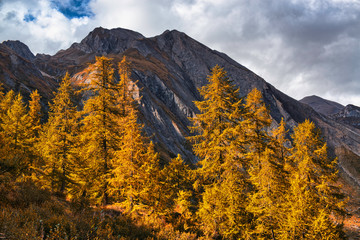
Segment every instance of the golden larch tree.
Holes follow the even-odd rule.
[[[16,97],[12,100],[13,93],[9,92],[5,98],[5,104],[8,108],[6,112],[3,116],[1,126],[4,132],[4,140],[5,144],[2,147],[6,153],[2,158],[2,163],[11,171],[16,174],[20,174],[28,169],[29,163],[28,155],[29,151],[29,147],[28,142],[30,130],[29,121],[29,117],[27,113],[25,105],[22,98],[21,94],[16,95]]]
[[[44,171],[45,175],[45,180],[53,191],[58,191],[63,193],[68,188],[71,181],[72,168],[74,164],[74,146],[76,146],[78,130],[78,119],[76,106],[74,100],[74,90],[71,84],[70,77],[67,72],[54,95],[54,99],[50,104],[49,118],[42,134],[39,148],[41,148],[44,161],[45,161]]]
[[[193,149],[199,160],[198,179],[195,185],[195,189],[199,189],[202,194],[202,199],[199,206],[198,214],[204,233],[209,236],[215,236],[219,234],[225,238],[230,239],[238,238],[243,235],[249,221],[247,213],[245,209],[246,203],[246,196],[245,192],[247,186],[244,167],[244,153],[245,149],[243,146],[245,139],[244,120],[245,110],[242,100],[239,96],[239,90],[234,86],[224,70],[217,65],[212,69],[211,74],[208,78],[209,83],[200,89],[200,93],[204,100],[195,102],[196,105],[201,112],[191,119],[193,126],[190,128],[193,132],[199,134],[189,138],[193,143]]]
[[[29,130],[27,142],[29,149],[29,156],[30,160],[29,162],[31,171],[31,175],[36,178],[37,178],[34,170],[39,168],[41,166],[40,153],[38,146],[40,138],[40,134],[42,126],[41,121],[42,116],[41,103],[41,97],[37,90],[35,90],[30,94],[29,109],[28,113],[29,119]]]
[[[119,87],[115,81],[114,71],[112,59],[104,57],[96,57],[96,62],[88,67],[90,82],[86,89],[90,97],[86,100],[82,114],[80,141],[80,157],[86,166],[87,173],[82,176],[86,178],[82,182],[88,186],[82,186],[83,191],[85,191],[89,198],[95,203],[104,205],[109,203],[108,180],[110,175],[111,163],[116,150],[118,150],[119,142],[121,139],[121,127],[119,124],[119,119],[121,116],[121,111],[118,100]]]
[[[155,199],[160,190],[158,183],[159,173],[159,156],[155,151],[154,146],[142,132],[142,126],[138,121],[138,113],[134,96],[134,89],[135,85],[130,78],[131,74],[130,64],[124,56],[122,60],[118,65],[120,79],[117,88],[119,89],[117,101],[120,113],[117,123],[120,126],[119,131],[120,137],[118,143],[118,148],[115,152],[112,162],[112,166],[111,175],[109,179],[109,193],[116,201],[121,203],[129,212],[139,210],[139,208],[146,209],[154,209],[156,201]]]
[[[286,239],[341,239],[342,231],[330,219],[330,214],[341,214],[343,210],[344,201],[339,198],[341,195],[335,183],[337,177],[336,164],[336,160],[329,160],[327,153],[327,145],[321,139],[319,131],[312,122],[307,120],[294,128],[293,141],[294,146],[291,152],[292,167],[290,173],[290,186],[287,196],[287,205],[284,209],[286,216],[281,223],[281,238]]]

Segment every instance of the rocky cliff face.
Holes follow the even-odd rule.
[[[26,45],[18,41],[6,41],[0,44],[0,82],[3,83],[5,90],[13,89],[17,92],[21,92],[27,99],[31,92],[37,88],[43,98],[43,103],[45,103],[51,99],[53,90],[55,89],[57,84],[55,80],[39,69],[34,63],[35,57]]]
[[[32,74],[44,85],[49,85],[49,89],[54,89],[54,85],[49,84],[49,79],[60,79],[68,70],[75,84],[84,80],[83,70],[87,67],[88,63],[94,61],[96,55],[104,55],[113,58],[114,66],[125,54],[131,62],[132,70],[132,77],[137,83],[141,99],[139,103],[139,108],[146,131],[156,144],[164,160],[174,157],[179,153],[192,162],[196,161],[186,140],[190,133],[187,127],[190,123],[188,118],[194,116],[198,111],[192,101],[200,100],[198,88],[205,85],[211,68],[218,64],[226,70],[229,76],[240,89],[240,94],[244,97],[254,86],[263,93],[264,99],[270,110],[275,126],[283,118],[286,122],[289,129],[306,119],[312,120],[320,127],[334,154],[338,154],[340,170],[349,181],[360,186],[360,169],[354,169],[354,163],[359,165],[360,147],[360,130],[340,123],[318,113],[307,105],[301,103],[282,93],[251,71],[224,54],[211,49],[196,41],[185,34],[177,31],[166,31],[161,35],[150,38],[146,38],[140,34],[129,30],[121,29],[114,29],[110,30],[98,28],[93,31],[82,41],[74,44],[68,49],[60,51],[54,55],[37,55],[32,63],[6,46],[0,45],[0,53],[6,52],[6,57],[0,59],[0,64],[11,62],[11,54],[22,60],[22,69],[31,69]],[[8,78],[0,74],[0,81],[6,82]],[[10,66],[6,71],[13,75]],[[24,79],[14,77],[19,83]],[[31,88],[39,87],[35,84]]]
[[[350,104],[345,107],[339,112],[335,114],[328,116],[331,118],[340,123],[350,125],[359,129],[360,129],[360,107],[358,107]]]
[[[119,53],[131,47],[132,43],[136,40],[144,38],[141,34],[130,30],[122,29],[115,29],[111,30],[105,29],[100,27],[95,29],[85,38],[79,43],[74,43],[71,47],[79,50],[85,53],[91,54],[94,53],[104,55],[111,53]]]
[[[32,62],[35,58],[35,57],[28,47],[23,43],[19,41],[5,41],[1,44],[3,44],[11,49],[20,56]]]

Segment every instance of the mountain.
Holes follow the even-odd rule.
[[[3,44],[11,49],[15,52],[20,56],[32,62],[35,58],[35,57],[28,47],[23,43],[19,41],[5,41],[1,44]]]
[[[56,80],[40,70],[34,63],[35,57],[28,47],[24,44],[18,41],[5,41],[0,44],[0,82],[3,83],[3,87],[7,90],[13,89],[17,92],[21,92],[27,100],[32,90],[38,89],[43,99],[44,106],[52,97],[52,92],[56,89],[57,85]]]
[[[333,101],[327,100],[322,98],[318,96],[313,95],[311,96],[307,96],[299,101],[308,105],[313,108],[313,109],[319,113],[323,114],[323,115],[327,116],[338,113],[339,112],[344,108],[344,106],[340,104]]]
[[[345,180],[360,188],[360,130],[351,126],[337,122],[333,119],[319,113],[309,106],[298,101],[286,95],[247,68],[236,62],[225,54],[209,48],[181,32],[174,30],[165,32],[158,36],[147,38],[140,34],[129,30],[119,28],[113,29],[96,28],[83,40],[79,43],[75,43],[65,50],[61,50],[52,56],[38,53],[32,61],[16,47],[10,48],[4,43],[0,45],[0,81],[4,83],[7,89],[12,88],[19,90],[21,85],[28,90],[39,88],[41,94],[49,98],[56,85],[56,79],[60,79],[67,70],[72,77],[72,81],[76,84],[83,82],[86,75],[84,71],[90,62],[94,62],[95,56],[105,55],[112,58],[115,65],[125,54],[132,64],[132,77],[138,87],[138,94],[141,98],[139,105],[141,120],[144,124],[145,130],[152,138],[165,161],[179,153],[192,163],[196,160],[185,138],[191,134],[188,128],[190,122],[188,118],[194,116],[198,111],[193,102],[201,99],[197,89],[207,84],[207,76],[214,65],[219,65],[227,71],[229,76],[240,89],[240,94],[244,96],[255,87],[263,93],[264,99],[270,110],[275,126],[283,118],[290,130],[298,123],[308,119],[314,122],[321,129],[333,155],[339,156],[339,170]]]
[[[356,128],[360,129],[360,108],[356,106],[350,104],[345,107],[338,103],[313,95],[314,96],[309,96],[304,98],[299,101],[306,104],[319,113],[324,115],[333,120],[341,124],[349,125]]]
[[[330,115],[329,117],[340,123],[350,125],[359,129],[360,129],[360,107],[358,107],[350,104],[345,107],[339,112],[335,114]]]

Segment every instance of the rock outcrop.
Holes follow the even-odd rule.
[[[36,89],[40,92],[44,105],[52,98],[52,93],[57,85],[56,80],[40,70],[34,63],[35,57],[26,45],[18,41],[6,41],[0,44],[0,82],[3,83],[5,90],[9,90],[12,89],[23,94],[26,100],[29,98],[30,93]]]
[[[340,123],[350,125],[359,129],[360,129],[360,107],[358,107],[350,104],[345,107],[339,112],[335,114],[328,116],[331,118]]]
[[[28,46],[23,43],[19,41],[14,41],[8,40],[10,41],[5,41],[1,44],[3,44],[11,49],[18,55],[30,61],[34,61],[35,57],[28,47]]]

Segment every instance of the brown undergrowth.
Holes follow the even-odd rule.
[[[71,201],[67,200],[61,195],[38,188],[35,184],[30,181],[17,181],[9,174],[0,174],[0,239],[18,240],[27,239],[45,240],[78,239],[151,239],[195,239],[194,235],[179,232],[160,218],[150,214],[130,214],[126,213],[119,207],[115,205],[111,205],[103,207],[90,207],[87,203],[80,200],[76,201]]]

